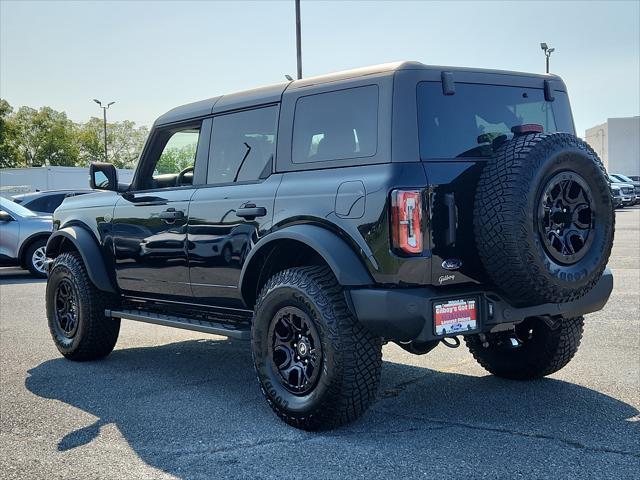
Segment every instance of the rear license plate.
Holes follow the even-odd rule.
[[[435,335],[441,336],[448,335],[454,335],[477,329],[478,308],[476,299],[457,299],[434,303],[434,325]]]

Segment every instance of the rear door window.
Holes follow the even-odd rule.
[[[213,120],[212,135],[207,176],[207,184],[225,184],[237,182],[250,182],[265,178],[271,173],[272,164],[275,153],[276,132],[278,119],[278,106],[272,106],[216,116]]]
[[[422,160],[480,157],[490,157],[493,153],[493,140],[503,135],[511,136],[511,128],[518,125],[535,124],[542,126],[545,132],[560,131],[570,133],[574,132],[567,96],[565,92],[555,91],[555,101],[551,102],[545,101],[543,89],[477,84],[456,83],[455,95],[443,96],[441,82],[420,82],[417,91],[420,152]]]
[[[359,87],[301,97],[296,102],[294,118],[292,155],[293,163],[305,163],[368,157],[374,156],[377,151],[378,111],[378,87],[374,85]]]

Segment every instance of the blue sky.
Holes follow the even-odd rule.
[[[242,89],[282,81],[286,72],[295,77],[294,0],[241,2],[199,1],[21,2],[0,0],[0,95],[13,105],[48,106],[65,111],[75,121],[83,121],[100,113],[91,98],[117,102],[109,112],[111,120],[129,119],[149,126],[159,114],[179,104]],[[384,1],[326,2],[302,0],[303,64],[305,76],[372,64],[406,59],[439,65],[470,66],[539,72],[544,69],[544,57],[538,44],[543,40],[557,49],[552,59],[552,72],[562,75],[569,87],[578,133],[608,117],[639,115],[640,105],[640,2],[515,2],[418,2]]]

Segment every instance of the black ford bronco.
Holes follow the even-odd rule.
[[[530,379],[554,373],[571,361],[582,337],[583,315],[603,308],[614,284],[607,266],[614,233],[614,214],[607,174],[593,150],[576,136],[566,88],[560,77],[487,70],[427,66],[410,61],[315,77],[204,100],[173,109],[156,120],[130,186],[118,182],[114,166],[93,163],[89,183],[102,192],[67,199],[54,215],[54,232],[47,245],[49,276],[46,294],[49,328],[60,353],[72,360],[92,360],[108,355],[116,344],[121,318],[250,340],[257,377],[269,405],[285,422],[302,429],[330,428],[352,421],[363,413],[375,397],[381,369],[381,345],[389,340],[416,354],[425,354],[442,342],[458,347],[461,336],[477,361],[492,374],[513,379]]]

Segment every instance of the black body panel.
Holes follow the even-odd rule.
[[[272,175],[263,182],[231,185],[205,187],[198,189],[191,201],[188,226],[186,251],[189,259],[189,274],[194,302],[241,308],[243,304],[239,287],[240,276],[244,262],[255,244],[271,229],[276,191],[280,182],[280,175]],[[264,208],[264,214],[255,218],[238,216],[242,208],[246,208],[250,204],[257,208]]]
[[[187,297],[191,295],[186,249],[187,221],[189,209],[189,202],[195,190],[191,188],[180,188],[138,192],[121,196],[116,204],[112,220],[116,267],[116,275],[119,287],[126,292],[142,293],[162,296]],[[171,212],[175,215],[172,219]]]
[[[265,263],[271,260],[265,253],[281,242],[287,246],[303,244],[313,260],[325,262],[345,288],[353,290],[352,299],[356,314],[375,331],[378,323],[385,323],[387,338],[430,340],[411,323],[416,319],[421,330],[426,321],[423,312],[413,312],[409,323],[392,323],[410,304],[422,310],[425,298],[447,296],[445,292],[472,291],[481,296],[491,292],[476,252],[473,230],[474,197],[478,179],[487,160],[466,154],[451,158],[430,158],[421,151],[418,94],[418,86],[427,82],[446,98],[461,98],[462,85],[504,86],[535,90],[546,98],[566,98],[566,88],[560,77],[444,67],[428,67],[413,61],[361,69],[291,82],[201,101],[173,109],[158,119],[147,142],[130,191],[101,193],[71,198],[55,213],[55,232],[47,250],[50,257],[59,254],[62,237],[74,243],[85,258],[92,279],[98,288],[121,293],[126,299],[161,304],[163,310],[176,312],[188,305],[192,312],[215,307],[247,315],[247,308],[252,308]],[[277,127],[267,136],[275,151],[257,181],[238,181],[238,175],[225,177],[229,183],[208,182],[208,169],[212,164],[211,145],[216,145],[216,118],[263,106],[279,106]],[[326,157],[336,146],[331,127],[318,136],[311,130],[311,147],[296,150],[296,107],[314,96],[366,89],[378,104],[359,125],[369,125],[359,133],[354,127],[350,154]],[[181,126],[192,125],[200,131],[191,184],[183,187],[175,174],[152,186],[146,181],[157,166],[148,159],[165,145],[158,145],[162,133]],[[420,228],[424,238],[420,251],[404,254],[392,245],[392,192],[397,189],[416,191],[423,197]],[[562,120],[573,129],[570,109],[566,100]],[[388,324],[365,304],[370,302],[388,317]],[[191,316],[181,311],[172,321]],[[357,108],[345,108],[346,116],[351,116]],[[70,229],[81,228],[76,238]],[[280,263],[287,264],[286,250]],[[299,121],[304,128],[314,123]],[[86,236],[95,243],[87,247]],[[423,300],[408,301],[415,295]]]

